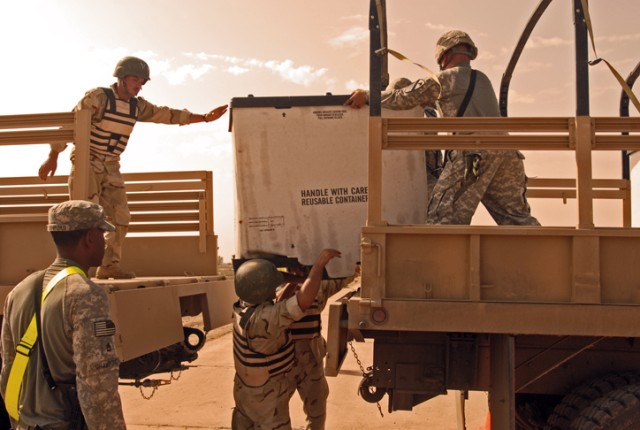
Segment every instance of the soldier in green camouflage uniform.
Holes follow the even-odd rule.
[[[150,78],[150,70],[148,64],[139,58],[126,56],[117,63],[113,76],[117,78],[117,82],[107,88],[95,88],[87,92],[75,107],[73,111],[91,111],[90,163],[88,195],[82,197],[101,205],[104,209],[108,218],[117,227],[114,232],[107,235],[107,248],[103,261],[97,269],[96,276],[100,279],[125,279],[134,277],[135,273],[123,270],[121,266],[123,242],[127,233],[131,217],[127,201],[124,181],[120,172],[120,157],[126,148],[131,133],[137,121],[179,125],[215,121],[226,112],[227,105],[220,106],[203,115],[192,113],[185,109],[177,109],[154,105],[138,95],[142,88]],[[58,155],[66,148],[66,144],[52,144],[48,157],[40,167],[38,174],[42,180],[54,175],[57,168]],[[73,191],[75,179],[75,171],[73,167],[69,179],[69,188]],[[70,159],[74,161],[73,152]]]
[[[540,225],[531,214],[526,198],[526,178],[523,161],[524,156],[517,150],[448,151],[446,164],[430,198],[426,222],[430,224],[469,224],[478,205],[481,201],[498,225]],[[382,106],[389,109],[410,109],[418,105],[436,108],[442,117],[456,117],[470,85],[472,70],[470,63],[478,55],[478,49],[467,34],[457,29],[446,33],[438,40],[436,48],[436,60],[441,70],[437,77],[430,77],[419,80],[400,90],[387,90],[382,93]],[[499,117],[499,107],[490,80],[481,71],[476,71],[475,88],[463,115],[467,117]],[[366,104],[368,95],[364,90],[356,90],[345,104],[358,108]]]
[[[324,268],[331,259],[341,256],[337,250],[326,249],[321,252],[298,293],[287,299],[275,303],[276,289],[283,283],[283,276],[269,261],[257,259],[249,260],[239,267],[235,276],[235,289],[240,300],[233,305],[234,363],[236,374],[234,380],[234,394],[235,406],[232,417],[232,430],[261,429],[292,429],[289,414],[289,401],[295,390],[288,375],[295,361],[294,348],[289,331],[289,327],[304,316],[304,312],[311,307],[319,290]]]
[[[56,260],[45,271],[30,275],[10,292],[5,302],[2,329],[2,367],[0,387],[5,403],[10,395],[13,363],[17,362],[16,350],[35,312],[34,302],[37,291],[47,286],[41,312],[41,332],[29,356],[25,371],[14,394],[19,415],[13,418],[13,428],[23,430],[38,428],[45,429],[85,428],[111,430],[126,429],[118,389],[119,362],[114,345],[115,324],[110,319],[109,302],[106,291],[88,278],[86,274],[90,267],[101,263],[105,244],[104,233],[115,228],[105,220],[104,211],[98,204],[82,201],[68,201],[50,208],[48,229],[51,233],[58,252]],[[51,380],[43,376],[43,360],[45,356],[51,373]],[[48,285],[54,275],[58,281]],[[71,427],[79,422],[82,427]],[[71,274],[61,275],[71,270]]]

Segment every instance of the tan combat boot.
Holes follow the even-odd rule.
[[[114,265],[102,266],[97,267],[96,276],[99,279],[107,279],[111,278],[116,279],[130,279],[135,278],[135,273],[131,272],[125,271],[118,265]]]

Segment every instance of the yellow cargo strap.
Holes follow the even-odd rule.
[[[5,404],[7,411],[12,418],[17,421],[19,417],[18,405],[22,382],[29,360],[30,354],[38,337],[38,333],[35,314],[34,314],[25,333],[16,347],[16,354],[10,371],[5,394]],[[42,303],[56,285],[65,278],[73,274],[80,274],[85,277],[87,276],[81,268],[74,266],[70,266],[57,273],[49,282],[43,292],[42,297]]]
[[[587,0],[581,0],[582,7],[584,12],[584,16],[593,51],[597,58],[589,62],[590,65],[595,65],[601,62],[605,63],[628,97],[639,113],[640,111],[640,102],[631,89],[627,84],[624,79],[614,67],[606,60],[598,56],[595,45],[595,40],[593,34],[593,27],[591,21]]]
[[[438,78],[436,74],[427,67],[415,62],[399,52],[392,49],[387,48],[386,51],[393,56],[402,61],[404,61],[410,63],[419,67],[425,71],[427,72],[428,76],[432,78],[438,82]]]

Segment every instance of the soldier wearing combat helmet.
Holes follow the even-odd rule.
[[[154,105],[138,95],[142,88],[150,79],[150,68],[144,60],[131,56],[126,56],[117,63],[113,74],[118,81],[109,87],[95,88],[87,92],[73,110],[91,110],[90,163],[91,164],[88,195],[81,197],[102,205],[105,209],[107,217],[116,227],[115,231],[107,235],[107,247],[104,259],[97,269],[96,276],[101,279],[113,278],[118,279],[131,278],[135,276],[133,272],[127,271],[121,267],[123,242],[128,230],[131,216],[128,207],[124,182],[120,170],[120,156],[125,151],[131,134],[137,121],[181,125],[218,120],[226,111],[228,105],[222,105],[204,114],[195,114],[185,109],[177,109]],[[65,149],[66,144],[52,144],[49,156],[39,168],[39,175],[42,180],[54,175],[57,168],[58,154]],[[75,181],[74,168],[69,176],[69,186],[73,193]],[[73,152],[70,159],[74,162]]]
[[[68,201],[51,207],[47,227],[57,248],[57,258],[47,269],[30,275],[12,290],[5,301],[2,328],[2,370],[0,380],[0,389],[15,429],[82,428],[116,430],[126,429],[118,390],[119,363],[114,344],[115,325],[111,320],[107,293],[87,276],[90,267],[101,264],[105,243],[104,234],[114,230],[114,226],[107,221],[102,206],[86,201]],[[37,313],[42,316],[37,331],[29,323]],[[35,307],[34,303],[41,303],[41,311]],[[24,339],[37,339],[37,342],[25,342]]]
[[[440,37],[436,45],[435,59],[441,70],[447,69],[447,64],[443,61],[445,54],[449,53],[450,54],[460,53],[468,56],[470,60],[475,60],[478,54],[478,50],[474,43],[467,33],[459,30],[450,30]]]
[[[469,224],[480,202],[484,205],[496,223],[500,225],[540,225],[532,215],[526,197],[526,178],[522,153],[515,150],[480,150],[446,151],[444,167],[429,198],[426,224]],[[437,75],[420,79],[401,89],[388,89],[382,92],[381,103],[383,108],[401,110],[411,109],[417,106],[436,108],[440,117],[500,117],[497,99],[489,78],[481,71],[473,69],[470,64],[478,55],[478,48],[469,35],[461,30],[451,30],[441,36],[436,45],[435,58],[441,71]],[[363,90],[355,90],[345,104],[359,109],[368,102],[368,93]]]
[[[241,265],[236,272],[235,281],[235,289],[240,300],[233,305],[233,343],[234,363],[236,372],[234,380],[234,394],[235,406],[232,417],[232,429],[268,428],[291,429],[288,403],[296,388],[287,376],[294,363],[294,346],[289,335],[289,326],[304,316],[306,311],[312,304],[320,288],[323,270],[330,260],[340,256],[340,252],[332,249],[325,249],[319,255],[297,294],[280,301],[275,302],[276,290],[283,282],[284,278],[274,265],[268,261],[260,259],[249,260]],[[284,287],[289,289],[290,285]]]

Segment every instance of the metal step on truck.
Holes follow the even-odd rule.
[[[214,232],[213,211],[213,173],[207,171],[124,174],[132,221],[124,249],[128,263],[138,277],[128,280],[94,280],[108,291],[113,318],[116,325],[115,345],[122,364],[120,368],[121,383],[153,389],[172,380],[165,376],[158,380],[158,374],[184,371],[198,356],[198,351],[206,342],[206,332],[229,323],[231,305],[236,298],[232,278],[219,274],[217,236]],[[74,142],[77,188],[70,197],[66,175],[49,178],[45,183],[39,177],[0,177],[0,298],[2,302],[11,288],[32,272],[45,268],[55,259],[56,251],[46,227],[48,209],[55,204],[85,195],[88,185],[90,116],[84,112],[0,116],[0,145],[27,145]]]
[[[523,46],[549,1],[542,1],[523,34],[501,85],[500,102],[504,118],[395,118],[380,108],[379,92],[387,83],[385,0],[370,1],[371,54],[370,112],[343,107],[346,96],[233,98],[231,126],[236,155],[238,261],[255,257],[269,258],[281,265],[311,265],[318,251],[326,246],[343,250],[343,259],[328,265],[326,277],[350,277],[360,265],[360,284],[330,305],[326,373],[337,378],[350,341],[372,343],[374,361],[364,373],[359,395],[369,402],[379,402],[387,395],[389,411],[409,411],[416,405],[452,390],[459,390],[461,410],[457,428],[464,429],[464,392],[488,391],[491,429],[640,429],[640,229],[631,226],[635,206],[631,199],[640,143],[640,117],[629,117],[629,93],[622,92],[620,116],[598,117],[589,116],[586,2],[572,1],[575,19],[577,110],[573,117],[506,117],[509,80]],[[547,151],[549,157],[569,153],[575,161],[573,178],[530,178],[526,198],[573,200],[577,218],[572,226],[521,227],[478,225],[424,225],[426,197],[424,150],[444,149],[460,150],[477,148]],[[593,161],[599,151],[619,152],[623,161],[619,180],[593,177]],[[594,201],[607,201],[620,207],[619,228],[594,225]],[[637,66],[625,83],[631,88],[640,73]]]

